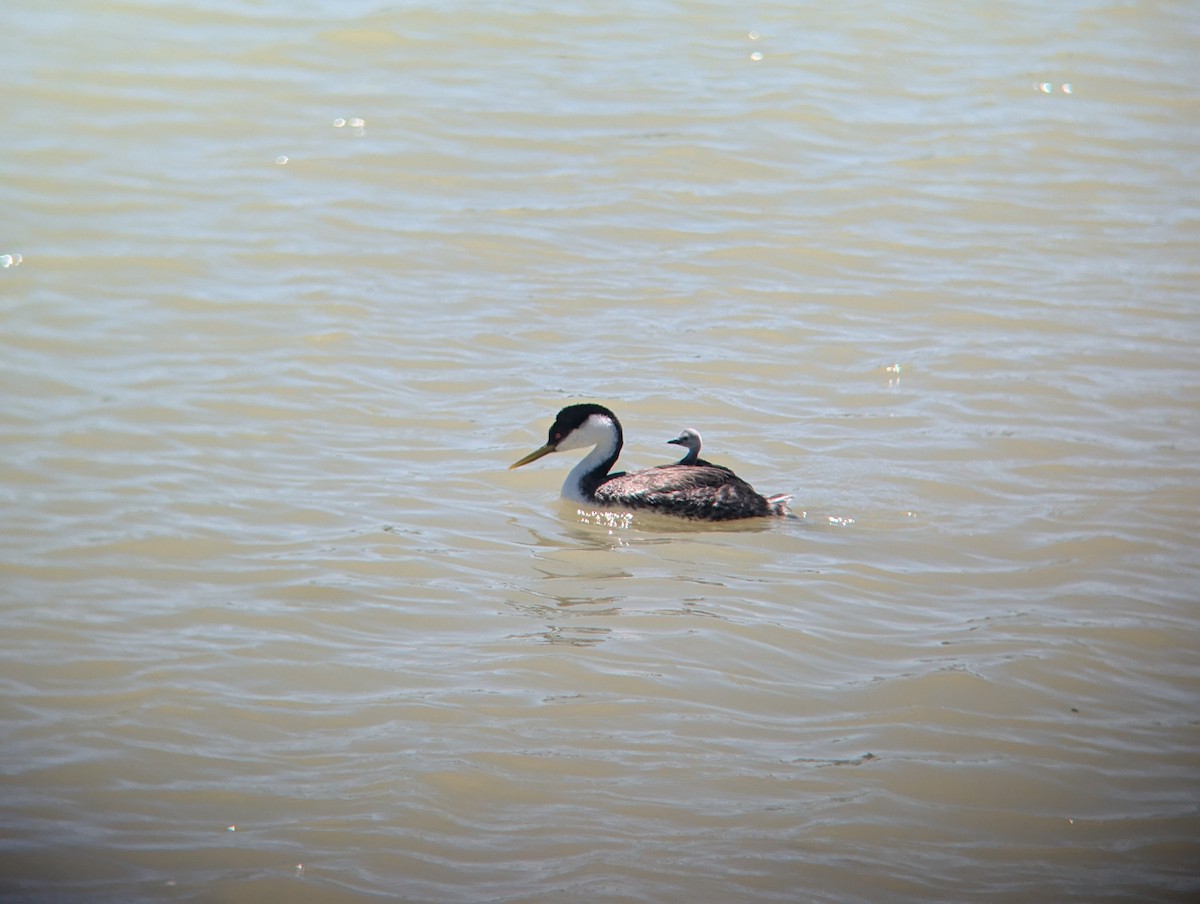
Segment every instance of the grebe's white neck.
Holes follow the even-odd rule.
[[[591,450],[569,473],[562,486],[561,495],[568,500],[585,503],[592,502],[595,490],[611,470],[621,450],[622,442],[619,428],[611,419],[599,414],[592,414],[578,427],[557,444],[556,451],[565,451],[592,446]]]

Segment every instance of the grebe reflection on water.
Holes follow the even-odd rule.
[[[560,411],[548,432],[548,440],[543,446],[511,465],[510,470],[522,466],[554,452],[592,448],[569,472],[562,488],[562,496],[574,501],[601,506],[646,510],[696,520],[721,521],[756,517],[789,515],[787,494],[764,496],[728,469],[703,463],[667,465],[629,473],[610,473],[623,447],[623,431],[614,413],[603,406],[586,403],[567,406]]]

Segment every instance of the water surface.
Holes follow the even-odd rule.
[[[0,896],[9,901],[930,901],[1186,901],[1200,893],[1199,622],[1200,390],[1197,367],[1200,212],[1197,16],[1187,3],[811,8],[682,3],[472,5],[76,3],[11,16],[0,42],[5,137],[0,154],[0,302],[3,306],[0,610],[4,729],[0,737]],[[609,404],[625,423],[627,468],[669,461],[682,426],[703,431],[706,453],[768,492],[792,492],[799,519],[709,527],[580,511],[556,498],[570,455],[504,470],[540,443],[557,408],[581,399]]]

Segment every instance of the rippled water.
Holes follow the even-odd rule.
[[[0,48],[5,87],[0,191],[2,663],[0,898],[15,901],[1188,901],[1200,892],[1200,564],[1194,538],[1200,503],[1198,15],[1185,3],[733,7],[710,3],[495,5],[68,3],[8,17]],[[701,429],[707,457],[732,466],[764,492],[792,492],[802,519],[710,527],[579,511],[556,498],[570,455],[508,473],[505,466],[542,443],[555,410],[576,399],[608,403],[624,419],[627,467],[667,462],[682,426]]]

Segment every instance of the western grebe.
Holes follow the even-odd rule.
[[[687,451],[684,457],[674,464],[681,465],[691,465],[720,468],[721,470],[730,471],[730,469],[707,461],[698,457],[702,446],[702,438],[698,431],[691,428],[685,428],[678,437],[667,441],[667,443],[683,446]]]
[[[629,473],[610,474],[623,446],[623,430],[613,411],[591,403],[570,405],[561,410],[549,430],[547,443],[510,466],[510,470],[527,464],[553,452],[593,447],[571,471],[562,486],[562,497],[583,503],[632,509],[645,509],[685,518],[716,521],[789,514],[786,494],[764,497],[730,470],[703,464],[675,464]]]

